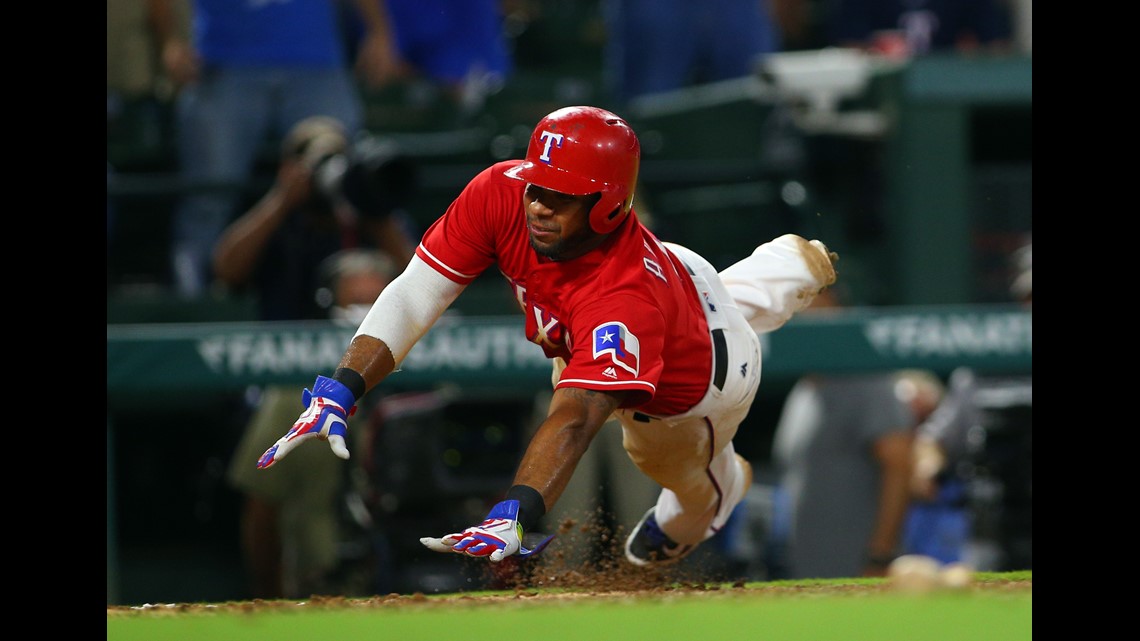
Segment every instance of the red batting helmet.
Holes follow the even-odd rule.
[[[504,174],[544,188],[571,195],[602,194],[589,213],[589,222],[594,231],[601,234],[608,233],[617,228],[630,212],[639,168],[640,148],[636,134],[625,120],[606,110],[586,105],[561,108],[549,114],[538,123],[531,136],[525,160]]]

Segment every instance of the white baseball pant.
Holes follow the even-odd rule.
[[[725,525],[737,504],[745,497],[751,477],[737,457],[731,440],[750,410],[761,378],[761,347],[758,335],[781,327],[797,312],[808,306],[821,289],[835,281],[835,271],[822,244],[817,246],[798,236],[791,233],[759,246],[752,254],[718,273],[707,260],[685,247],[672,243],[663,243],[690,269],[690,275],[702,300],[713,344],[713,366],[709,388],[700,402],[684,414],[667,417],[651,417],[632,409],[614,412],[623,427],[623,445],[634,464],[663,487],[656,505],[656,520],[663,531],[676,543],[694,545],[711,537]]]

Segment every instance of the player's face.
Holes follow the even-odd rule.
[[[531,247],[540,255],[555,260],[565,260],[581,256],[596,247],[604,237],[591,230],[588,221],[588,213],[600,196],[596,194],[581,196],[569,195],[543,188],[529,183],[525,189],[524,206]]]

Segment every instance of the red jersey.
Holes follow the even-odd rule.
[[[525,182],[502,175],[520,160],[499,162],[476,175],[438,220],[429,227],[416,251],[418,256],[446,277],[460,284],[468,284],[494,263],[509,282],[524,313],[526,338],[542,347],[548,357],[561,357],[568,363],[556,387],[630,391],[623,405],[657,417],[684,413],[703,398],[710,382],[712,354],[708,325],[694,285],[682,263],[637,219],[635,212],[597,248],[582,256],[568,261],[553,261],[536,253],[530,245],[524,209]]]

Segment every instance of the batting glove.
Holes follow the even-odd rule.
[[[424,537],[419,540],[428,549],[438,552],[453,552],[475,557],[489,557],[492,562],[498,562],[509,556],[517,554],[521,558],[540,552],[555,536],[550,534],[532,549],[525,548],[522,543],[524,532],[517,520],[519,500],[505,500],[495,505],[480,525],[470,527],[462,532],[450,534],[440,538]]]
[[[344,460],[350,457],[345,440],[347,429],[347,418],[355,413],[356,409],[353,393],[339,381],[318,375],[312,390],[304,389],[301,403],[307,407],[289,431],[262,455],[257,462],[257,469],[267,468],[283,458],[294,448],[303,442],[314,438],[327,440],[334,454]]]

